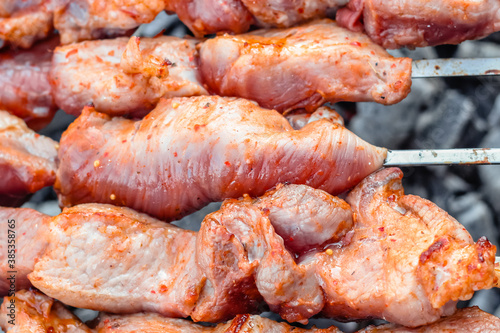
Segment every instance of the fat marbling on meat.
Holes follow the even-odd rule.
[[[114,116],[130,114],[141,118],[155,107],[161,97],[193,96],[208,94],[199,79],[198,68],[198,56],[195,46],[199,41],[194,39],[184,39],[168,36],[163,36],[156,38],[119,38],[111,40],[88,41],[56,48],[53,58],[50,78],[56,104],[66,112],[78,116],[85,105],[93,104],[97,110]]]
[[[354,102],[373,101],[384,104],[394,104],[405,98],[410,91],[411,83],[411,58],[394,58],[363,34],[351,32],[338,26],[335,22],[325,19],[300,26],[283,30],[260,30],[241,35],[223,35],[206,41],[200,45],[201,72],[204,81],[212,92],[225,96],[235,96],[255,100],[263,107],[285,111],[301,108],[313,110],[325,102],[352,101]]]
[[[50,138],[42,136],[29,129],[22,119],[20,119],[4,111],[0,111],[0,170],[3,174],[0,180],[0,205],[14,206],[22,203],[26,196],[54,183],[56,178],[57,149],[58,144]]]
[[[248,100],[211,96],[165,99],[141,121],[110,117],[96,112],[88,107],[61,137],[60,161],[55,188],[64,207],[87,202],[109,203],[129,207],[162,219],[171,220],[203,207],[208,203],[241,196],[246,193],[256,197],[279,183],[305,184],[336,194],[351,188],[367,175],[381,167],[387,151],[368,144],[343,127],[324,119],[313,122],[298,130],[294,130],[282,115],[274,111],[261,108]]]
[[[445,44],[458,44],[466,40],[483,38],[492,33],[500,30],[500,0],[432,0],[351,0],[348,5],[337,12],[337,19],[340,25],[355,31],[364,31],[377,43],[386,48],[393,49],[406,46],[410,48],[430,46]]]

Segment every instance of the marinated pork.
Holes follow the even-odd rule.
[[[377,43],[388,49],[393,49],[406,46],[410,48],[430,46],[445,44],[458,44],[466,40],[483,38],[492,33],[500,30],[500,2],[496,0],[478,0],[474,1],[462,0],[439,0],[435,1],[411,0],[351,0],[348,5],[337,12],[337,20],[340,25],[355,31],[364,31]]]
[[[36,130],[41,129],[51,121],[57,108],[53,100],[51,90],[49,79],[49,73],[51,66],[52,52],[58,43],[58,39],[56,38],[43,43],[39,43],[29,50],[13,50],[0,52],[0,108],[9,112],[25,120],[30,127]]]
[[[0,179],[0,205],[5,206],[13,206],[20,205],[28,195],[37,191],[44,187],[52,185],[56,179],[57,143],[51,139],[40,135],[29,129],[22,120],[4,111],[0,111],[0,169],[2,176]]]
[[[14,47],[29,48],[38,40],[46,38],[53,30],[53,13],[56,0],[5,0],[0,2],[0,48],[4,45],[11,45]]]
[[[141,24],[153,21],[157,14],[164,10],[165,5],[165,1],[159,0],[151,0],[147,1],[141,0],[105,0],[81,0],[71,1],[63,0],[58,7],[55,13],[54,22],[55,28],[59,31],[62,44],[68,44],[83,40],[105,38],[130,34]]]
[[[208,94],[199,80],[198,69],[198,56],[195,47],[197,40],[163,36],[156,38],[120,38],[112,40],[89,41],[57,48],[54,54],[50,76],[56,104],[66,112],[78,116],[85,105],[93,104],[99,111],[115,116],[128,114],[138,117],[142,117],[155,107],[161,97],[192,96]]]
[[[285,111],[302,108],[312,111],[326,102],[351,101],[373,101],[384,104],[394,104],[405,98],[410,91],[411,83],[411,58],[394,58],[363,34],[353,33],[337,26],[335,22],[328,20],[321,20],[298,27],[282,30],[261,30],[238,36],[223,35],[206,41],[200,46],[201,70],[204,81],[212,92],[225,96],[235,96],[255,100],[263,107]]]
[[[14,333],[88,333],[95,332],[85,325],[75,316],[61,303],[50,298],[35,290],[23,290],[10,297],[5,297],[0,308],[0,326],[5,332]]]
[[[388,169],[376,173],[365,180],[348,195],[353,211],[352,225],[346,217],[350,212],[348,205],[319,190],[310,189],[303,185],[290,185],[276,188],[257,200],[247,198],[226,200],[220,210],[206,216],[198,233],[178,228],[125,208],[108,205],[86,204],[65,209],[61,215],[43,220],[18,218],[17,223],[44,223],[46,230],[32,238],[32,242],[51,240],[41,255],[34,255],[34,271],[27,276],[33,285],[48,295],[72,306],[117,313],[155,312],[168,317],[190,317],[195,321],[220,322],[240,314],[256,312],[263,301],[286,321],[303,323],[316,314],[346,320],[382,318],[398,324],[413,327],[430,324],[456,311],[456,301],[469,299],[474,291],[493,287],[497,279],[494,266],[496,248],[484,238],[475,243],[461,225],[434,205],[423,199],[402,194],[401,173],[398,169]],[[317,234],[312,244],[307,232],[323,224],[328,240]],[[305,232],[289,233],[293,222]],[[290,205],[283,203],[290,197]]]
[[[324,119],[310,123],[300,130],[293,130],[285,118],[275,111],[263,109],[248,100],[207,96],[164,100],[140,122],[100,114],[88,107],[61,137],[60,162],[55,186],[62,206],[68,206],[88,202],[109,203],[129,207],[162,219],[171,220],[203,207],[208,203],[241,196],[246,193],[252,196],[258,196],[279,183],[305,184],[336,194],[351,188],[367,175],[381,167],[387,150],[369,145],[343,127]]]
[[[330,254],[324,252],[318,255],[317,273],[321,278],[325,292],[325,305],[323,315],[331,317],[352,318],[376,317],[411,327],[432,323],[441,317],[453,314],[456,301],[470,299],[475,290],[493,287],[496,279],[494,269],[496,247],[483,237],[476,244],[463,226],[433,203],[414,195],[405,195],[401,184],[402,172],[395,167],[377,172],[365,179],[347,196],[347,202],[351,205],[355,218],[352,233],[345,236],[346,246],[330,247]]]

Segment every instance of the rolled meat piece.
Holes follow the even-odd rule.
[[[163,36],[156,38],[119,38],[111,40],[89,41],[56,48],[52,62],[50,76],[54,97],[58,106],[68,113],[78,116],[85,105],[93,104],[99,111],[115,116],[120,115],[131,115],[137,117],[142,117],[155,107],[161,97],[193,96],[208,94],[199,79],[198,68],[198,56],[195,46],[199,41],[194,39],[183,39],[175,37]]]
[[[62,205],[67,206],[88,202],[110,203],[131,208],[165,220],[172,220],[214,202],[229,198],[237,198],[245,194],[259,196],[279,183],[305,184],[333,194],[338,194],[354,186],[367,175],[381,167],[387,151],[368,144],[343,127],[323,119],[311,123],[299,130],[293,130],[285,118],[275,111],[263,109],[248,100],[211,96],[161,100],[156,108],[140,121],[112,118],[87,108],[61,137],[60,162],[55,187]]]
[[[312,272],[303,271],[294,263],[294,258],[303,252],[290,252],[284,248],[283,240],[288,234],[279,235],[274,232],[273,225],[283,225],[286,232],[293,222],[282,218],[297,212],[297,207],[282,205],[286,197],[298,205],[307,194],[308,209],[302,209],[300,223],[294,223],[307,230],[323,224],[323,234],[307,240],[311,248],[319,248],[326,242],[337,242],[349,229],[349,223],[345,221],[350,209],[346,203],[320,190],[314,190],[302,185],[288,185],[272,191],[255,202],[248,198],[226,201],[221,210],[208,216],[199,233],[181,229],[127,209],[108,205],[86,204],[66,209],[58,216],[41,221],[35,218],[18,221],[25,224],[44,223],[45,234],[33,235],[32,243],[51,241],[46,251],[33,259],[36,267],[29,277],[32,283],[47,294],[71,305],[116,313],[131,313],[141,311],[153,311],[172,317],[190,317],[197,321],[217,322],[231,318],[238,314],[256,311],[263,297],[284,303],[293,302],[295,297],[316,300],[321,293]],[[276,296],[274,291],[258,288],[268,280],[265,276],[259,277],[259,261],[271,268],[282,266],[281,272],[274,277],[274,283],[286,283],[291,277],[308,283],[309,287]],[[287,245],[302,244],[306,241],[301,234],[292,239],[287,239]],[[275,250],[272,256],[265,254],[271,245]],[[317,216],[316,212],[322,209],[332,211]],[[316,313],[321,309],[321,303],[316,302]],[[299,309],[305,305],[289,305]],[[147,278],[137,279],[145,273]]]
[[[225,35],[207,40],[200,46],[201,72],[203,80],[211,92],[225,96],[237,96],[257,101],[263,107],[275,109],[281,112],[302,108],[312,111],[326,102],[351,101],[357,102],[372,101],[384,104],[394,104],[405,98],[410,91],[411,83],[411,58],[394,58],[363,34],[351,32],[338,26],[335,22],[325,19],[297,27],[281,30],[260,30],[237,36]]]
[[[157,14],[165,9],[165,1],[161,0],[150,0],[146,1],[142,0],[78,0],[74,1],[62,0],[59,3],[54,16],[54,26],[59,31],[62,44],[69,44],[84,40],[92,39],[107,38],[132,34],[133,30],[143,23],[148,23],[154,20]]]
[[[52,119],[57,109],[52,97],[51,86],[49,80],[49,73],[51,66],[51,61],[54,48],[58,45],[59,41],[56,37],[51,40],[37,44],[32,48],[28,50],[4,50],[0,52],[0,109],[5,110],[22,119],[33,129],[38,130],[47,125]]]
[[[0,170],[3,175],[0,180],[0,205],[5,206],[16,206],[22,204],[27,196],[47,186],[53,185],[56,178],[57,150],[58,144],[50,138],[42,136],[29,129],[22,120],[4,111],[0,111]]]
[[[401,182],[403,175],[400,169],[391,168],[379,171],[364,179],[347,197],[347,201],[351,206],[355,217],[353,230],[344,237],[344,246],[332,248],[318,255],[317,272],[320,276],[325,294],[325,305],[322,314],[329,317],[359,319],[369,317],[383,318],[388,321],[411,327],[423,325],[437,321],[440,317],[453,314],[456,310],[456,301],[470,299],[476,290],[492,287],[497,279],[494,272],[496,247],[483,237],[476,244],[462,225],[430,201],[411,195],[405,195]]]
[[[29,48],[37,41],[47,37],[53,32],[53,14],[57,0],[3,0],[0,4],[0,48],[5,45],[10,45],[16,48]]]
[[[458,44],[466,40],[483,38],[492,33],[500,30],[500,0],[479,0],[475,1],[459,0],[439,0],[435,1],[419,0],[351,0],[348,5],[337,12],[337,20],[340,25],[355,31],[365,31],[372,40],[388,49],[394,49],[404,47],[412,48],[448,44]]]

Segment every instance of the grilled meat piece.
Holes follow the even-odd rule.
[[[53,30],[53,13],[56,0],[3,0],[0,4],[0,44],[4,45],[9,44],[15,47],[25,48],[29,48],[38,40],[46,38]]]
[[[21,204],[26,196],[54,183],[56,174],[57,150],[57,143],[51,139],[40,135],[29,129],[22,120],[4,111],[0,111],[0,170],[3,175],[0,181],[0,205],[6,206],[17,205]]]
[[[95,332],[86,326],[61,303],[50,298],[35,290],[25,290],[16,292],[15,296],[5,297],[0,308],[0,326],[5,332],[14,333],[40,333],[44,332],[57,333],[88,333]]]
[[[36,130],[41,129],[51,121],[57,109],[54,103],[51,92],[51,87],[49,81],[49,73],[51,65],[52,53],[59,40],[55,38],[45,42],[35,45],[31,50],[13,50],[0,52],[0,108],[9,112],[25,120],[30,127]]]
[[[4,221],[5,229],[0,235],[0,295],[2,296],[14,291],[31,287],[31,283],[26,276],[33,271],[35,260],[43,254],[48,244],[48,240],[44,238],[48,231],[47,226],[50,218],[44,214],[28,208],[8,208],[2,207],[0,210],[0,220]]]
[[[459,0],[416,1],[412,0],[351,0],[348,5],[337,12],[337,20],[339,24],[354,31],[364,31],[377,43],[388,49],[393,49],[406,46],[410,48],[430,46],[445,44],[458,44],[466,40],[483,38],[492,33],[500,30],[500,2],[496,0],[479,0],[475,1]]]
[[[58,47],[54,54],[50,76],[53,87],[53,94],[57,103],[66,112],[78,116],[85,105],[93,104],[97,110],[114,116],[130,114],[137,117],[142,117],[155,107],[161,97],[191,96],[208,94],[199,81],[197,64],[198,58],[196,48],[197,40],[163,36],[156,38],[120,38],[112,40],[90,41]]]
[[[255,311],[263,299],[257,286],[266,282],[268,277],[259,275],[259,259],[271,267],[284,263],[291,264],[290,268],[284,266],[281,271],[296,275],[298,279],[314,283],[314,273],[305,277],[296,266],[292,254],[285,250],[282,238],[275,233],[272,225],[280,226],[285,239],[293,221],[287,218],[298,211],[302,219],[299,228],[310,230],[323,225],[323,235],[315,235],[302,250],[317,247],[324,243],[337,241],[348,231],[350,207],[345,203],[320,190],[314,190],[303,185],[289,185],[275,189],[256,201],[247,198],[227,201],[220,211],[208,216],[199,233],[180,229],[127,209],[106,205],[88,204],[66,209],[59,215],[51,219],[46,237],[52,240],[45,253],[38,257],[34,273],[29,276],[34,285],[49,295],[75,306],[119,313],[151,311],[172,317],[184,317],[191,316],[194,320],[215,322],[231,318],[237,314]],[[308,288],[301,291],[290,291],[280,296],[274,296],[275,291],[262,291],[267,298],[293,298],[298,294],[307,299]],[[296,235],[294,239],[288,238],[286,243],[296,248],[306,242],[304,235]],[[264,252],[273,244],[275,254],[269,258]],[[35,219],[19,222],[33,225]],[[284,205],[285,197],[295,205]],[[306,206],[299,209],[296,205],[305,202]],[[321,292],[316,284],[315,292]],[[275,257],[280,253],[282,258]]]
[[[302,108],[312,111],[325,102],[352,101],[373,101],[384,104],[394,104],[405,98],[410,91],[411,83],[411,58],[394,58],[364,35],[351,32],[338,26],[332,21],[327,19],[284,30],[261,30],[237,36],[225,35],[208,40],[200,46],[201,71],[203,79],[211,91],[219,95],[243,97],[256,101],[263,107],[285,111]]]
[[[141,0],[75,0],[70,1],[64,0],[56,9],[54,20],[54,25],[61,35],[61,44],[68,44],[83,40],[92,39],[106,38],[128,34],[141,24],[153,21],[157,14],[164,10],[165,5],[165,1],[161,0],[151,0],[147,1]]]
[[[323,314],[330,317],[355,318],[377,317],[407,326],[414,327],[431,323],[446,315],[451,315],[455,310],[455,301],[471,299],[474,290],[491,288],[496,280],[494,266],[496,248],[483,237],[475,244],[463,226],[433,203],[414,195],[405,195],[401,184],[402,172],[395,167],[377,172],[365,179],[346,197],[355,215],[353,232],[344,237],[348,243],[344,246],[331,248],[331,255],[324,253],[318,255],[319,260],[317,272],[321,277],[326,296]]]
[[[162,317],[154,314],[137,314],[128,316],[108,315],[103,315],[97,328],[98,333],[124,333],[141,332],[146,331],[152,333],[257,333],[342,333],[335,326],[325,329],[319,329],[315,328],[307,329],[303,329],[291,326],[285,323],[279,323],[269,319],[255,315],[247,315],[249,314],[238,315],[226,323],[217,325],[216,327],[206,327],[181,319],[174,319]]]
[[[285,117],[293,128],[297,130],[302,128],[309,123],[325,118],[333,123],[344,126],[344,120],[340,114],[339,114],[333,109],[325,105],[318,108],[313,113],[309,113],[302,109],[295,110],[286,114]]]
[[[89,108],[70,126],[61,139],[60,162],[55,186],[62,205],[67,206],[88,202],[110,203],[127,206],[165,220],[171,220],[198,209],[209,203],[239,197],[246,193],[256,197],[279,183],[306,184],[333,194],[338,194],[354,186],[364,177],[381,167],[387,150],[369,145],[343,127],[323,119],[309,124],[300,130],[293,130],[285,118],[275,111],[263,109],[248,100],[210,96],[164,100],[141,121],[133,121],[100,114]]]
[[[358,332],[359,333],[428,333],[439,332],[462,333],[494,333],[500,331],[500,318],[485,312],[474,306],[474,307],[459,309],[454,315],[442,318],[432,324],[415,328],[404,327],[400,325],[388,324],[377,326],[370,326]]]

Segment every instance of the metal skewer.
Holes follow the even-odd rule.
[[[448,59],[434,59],[414,60],[412,64],[412,78],[439,77],[468,76],[477,76],[500,75],[500,58],[475,58],[469,59],[447,58]]]
[[[383,166],[415,166],[438,165],[453,165],[451,164],[467,165],[496,164],[500,164],[500,148],[472,148],[468,149],[451,149],[403,150],[389,150]]]

